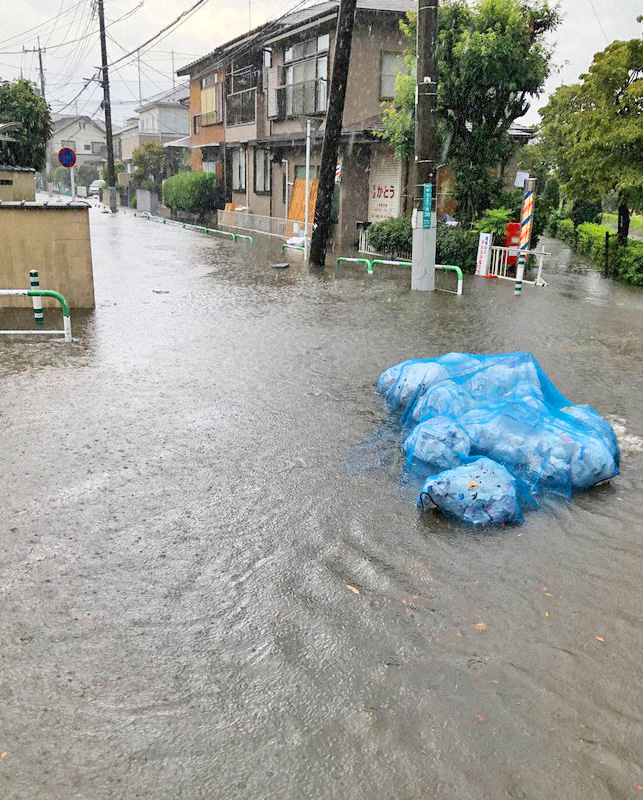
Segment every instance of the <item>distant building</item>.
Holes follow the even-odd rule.
[[[190,129],[188,104],[189,94],[189,84],[184,85],[170,91],[162,93],[148,100],[136,109],[137,115],[126,119],[124,126],[114,133],[114,146],[115,158],[124,162],[128,172],[132,172],[132,156],[135,149],[147,142],[156,142],[162,145],[179,146],[189,146],[189,141],[181,142],[189,137]]]
[[[83,115],[59,116],[54,115],[52,136],[48,144],[47,164],[51,172],[59,166],[58,153],[62,147],[68,147],[75,151],[77,158],[77,165],[92,164],[99,166],[106,160],[107,154],[105,131],[102,122]]]
[[[310,176],[312,180],[309,222],[313,220],[325,115],[327,107],[339,2],[330,0],[280,18],[232,40],[179,70],[178,74],[190,77],[190,135],[193,169],[219,173],[229,201],[236,207],[247,207],[253,215],[304,221],[305,137],[299,119],[303,116],[319,117],[322,123],[314,142]],[[357,0],[350,67],[349,71],[333,213],[335,243],[348,244],[357,240],[358,224],[394,216],[404,212],[405,165],[394,159],[390,146],[374,135],[381,124],[381,102],[393,97],[396,67],[406,44],[398,23],[415,4],[412,0]]]

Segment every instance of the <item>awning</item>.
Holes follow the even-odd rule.
[[[164,148],[172,147],[183,148],[190,148],[190,136],[186,136],[181,138],[170,141],[163,144]]]

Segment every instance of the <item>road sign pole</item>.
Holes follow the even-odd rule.
[[[76,194],[75,181],[75,166],[72,166],[70,170],[71,188],[71,195],[72,199],[75,198]]]

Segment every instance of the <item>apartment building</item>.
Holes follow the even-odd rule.
[[[305,136],[301,120],[316,117],[321,123],[312,145],[310,222],[313,217],[339,3],[331,0],[288,15],[228,42],[178,71],[178,75],[190,77],[190,103],[192,166],[197,170],[216,171],[224,182],[229,202],[260,216],[303,221],[305,175]],[[358,222],[376,221],[401,214],[405,165],[395,160],[389,147],[374,135],[381,125],[381,102],[393,96],[396,71],[404,45],[398,22],[413,5],[413,0],[358,0],[337,171],[334,240],[342,246],[356,242]]]

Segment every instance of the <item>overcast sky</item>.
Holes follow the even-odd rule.
[[[13,79],[21,74],[37,81],[37,53],[22,53],[22,47],[35,48],[39,33],[42,45],[48,48],[44,56],[48,100],[55,112],[71,101],[83,87],[83,79],[91,77],[101,59],[97,33],[75,44],[55,46],[97,30],[97,18],[90,19],[92,0],[14,0],[11,14],[3,13],[0,31],[0,78]],[[257,25],[281,14],[295,5],[295,0],[221,0],[210,0],[180,27],[143,56],[141,63],[141,87],[143,98],[172,87],[172,49],[177,68],[248,29],[250,3],[252,26]],[[546,101],[546,95],[562,83],[574,82],[590,65],[593,55],[613,40],[633,38],[641,33],[641,25],[636,23],[636,16],[642,12],[641,0],[560,0],[564,21],[552,38],[555,48],[554,60],[560,69],[547,83],[545,95],[534,102],[523,122],[532,123],[538,120],[537,108]],[[110,61],[142,43],[193,4],[195,0],[142,0],[112,0],[104,0],[108,23],[137,8],[131,16],[110,26],[108,31],[115,41],[107,41]],[[111,71],[114,121],[120,123],[136,108],[138,97],[138,75],[136,63]],[[101,90],[94,82],[77,100],[78,113],[100,114]],[[77,104],[72,102],[63,113],[73,113]]]

